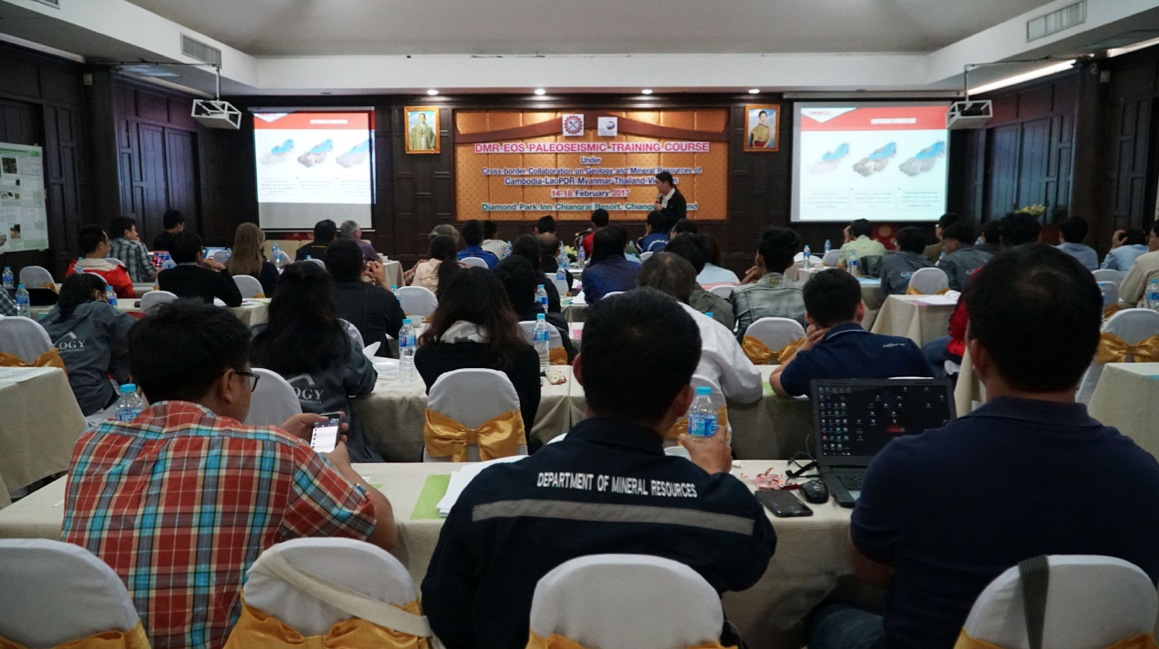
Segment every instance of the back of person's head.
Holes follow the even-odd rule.
[[[764,261],[767,271],[782,273],[790,267],[797,252],[801,250],[802,245],[800,236],[794,231],[787,228],[771,226],[762,231],[758,247],[758,253]]]
[[[962,222],[958,222],[946,226],[943,230],[943,240],[949,240],[956,241],[964,245],[972,245],[975,240],[973,232],[969,226]]]
[[[1086,237],[1089,227],[1087,221],[1081,217],[1077,216],[1072,216],[1062,221],[1059,226],[1060,232],[1064,241],[1071,243],[1082,243]]]
[[[431,239],[429,250],[429,259],[442,261],[437,270],[438,284],[437,296],[441,296],[443,289],[455,274],[461,269],[456,259],[456,241],[449,236],[439,235]]]
[[[839,269],[827,269],[813,274],[803,287],[803,297],[806,313],[818,327],[825,328],[853,321],[858,307],[862,300],[861,286],[858,280],[846,271]]]
[[[1030,392],[1054,392],[1075,388],[1091,362],[1099,343],[1103,316],[1102,295],[1092,273],[1073,257],[1050,246],[1025,246],[1001,252],[977,271],[967,285],[964,297],[970,319],[967,338],[978,342],[988,353],[999,375],[1014,389]]]
[[[1147,245],[1147,234],[1141,230],[1135,229],[1127,229],[1124,234],[1124,245]]]
[[[434,227],[429,235],[430,239],[433,239],[439,236],[446,236],[451,238],[454,245],[457,246],[460,240],[460,233],[455,227],[449,224],[441,224]]]
[[[97,225],[86,225],[81,228],[79,232],[78,239],[79,248],[82,254],[89,254],[95,252],[102,242],[107,240],[106,234],[101,226]]]
[[[485,268],[472,267],[458,271],[445,287],[440,283],[439,304],[432,316],[430,324],[421,337],[423,345],[435,344],[451,326],[460,321],[470,322],[483,328],[486,333],[486,343],[493,357],[492,369],[505,370],[513,366],[515,356],[528,346],[517,324],[518,319],[504,286],[495,273]]]
[[[1041,225],[1036,218],[1028,214],[1015,212],[1008,214],[1002,218],[999,225],[1001,245],[1006,248],[1018,246],[1038,240],[1041,232]]]
[[[698,286],[696,279],[697,274],[691,263],[680,255],[668,252],[662,252],[652,256],[643,263],[636,276],[636,286],[656,289],[674,297],[680,302],[689,303],[694,288]]]
[[[526,234],[520,236],[512,243],[511,250],[511,255],[521,256],[525,258],[531,263],[534,270],[539,273],[540,268],[541,248],[538,240],[534,235]]]
[[[354,239],[340,238],[329,244],[326,250],[325,263],[334,281],[344,281],[361,280],[364,265],[364,258],[361,248]]]
[[[513,254],[498,263],[493,271],[503,285],[514,309],[518,313],[530,306],[535,304],[535,293],[538,286],[542,281],[540,276],[532,266],[529,260],[521,256]]]
[[[348,220],[343,222],[339,228],[340,235],[344,238],[359,238],[356,236],[360,233],[361,228],[357,221],[352,220]]]
[[[710,235],[706,234],[702,235],[705,239],[709,248],[709,255],[708,262],[716,266],[721,266],[722,251],[719,243]]]
[[[260,274],[264,260],[263,249],[265,238],[264,232],[254,223],[247,222],[239,225],[236,230],[233,245],[230,256],[225,265],[232,275],[250,275],[256,277]]]
[[[106,283],[101,277],[95,274],[82,272],[73,274],[65,279],[61,286],[57,304],[57,308],[63,317],[69,318],[77,307],[86,303],[103,299],[106,292]]]
[[[596,232],[593,238],[592,250],[593,250],[589,265],[590,266],[618,256],[623,257],[626,240],[620,230],[616,228],[605,227]]]
[[[703,271],[710,255],[708,240],[702,235],[687,232],[678,234],[669,241],[665,248],[665,252],[671,253],[684,258],[690,263],[697,274]]]
[[[702,344],[699,328],[691,315],[672,297],[650,288],[638,288],[627,293],[609,296],[590,306],[584,329],[584,343],[578,362],[587,405],[597,416],[651,425],[662,419],[683,389],[687,387],[699,362]],[[648,363],[631,362],[637,358],[648,358]]]
[[[653,233],[658,233],[665,232],[665,225],[667,220],[664,214],[657,210],[652,210],[647,216],[647,224]]]
[[[185,218],[179,210],[172,209],[165,212],[163,216],[163,226],[165,230],[170,230],[175,228],[184,223],[185,223]]]
[[[924,234],[920,228],[911,226],[900,228],[896,239],[897,246],[900,251],[916,253],[922,253],[926,245],[926,239]]]
[[[125,216],[117,216],[111,220],[108,234],[111,239],[124,238],[129,231],[135,228],[135,219]]]
[[[1001,229],[999,220],[992,219],[985,224],[982,229],[982,236],[985,242],[991,244],[1000,244],[1001,238]]]
[[[461,232],[463,241],[469,246],[479,246],[482,242],[484,238],[484,232],[482,222],[476,219],[471,219],[464,224]]]
[[[184,231],[174,236],[169,251],[172,261],[178,264],[196,262],[202,251],[203,246],[201,238],[196,233],[188,231]]]
[[[491,240],[489,239],[494,239],[497,232],[497,225],[490,219],[482,221],[484,239]]]
[[[937,222],[937,226],[944,229],[951,225],[961,221],[961,217],[955,213],[950,212],[942,215]]]
[[[316,223],[313,232],[314,240],[320,243],[327,243],[335,239],[337,235],[337,226],[333,220],[326,219]]]
[[[849,227],[850,233],[854,239],[862,236],[871,236],[872,232],[872,228],[871,223],[865,218],[854,220]]]
[[[550,233],[554,233],[556,225],[554,217],[546,215],[537,220],[536,227],[539,234]]]
[[[610,218],[607,209],[600,208],[593,211],[590,218],[592,223],[598,228],[603,228],[607,226]]]
[[[682,218],[677,220],[672,232],[679,234],[680,233],[698,233],[698,227],[694,221],[686,218]]]
[[[547,256],[554,257],[558,254],[559,248],[559,240],[554,232],[541,232],[537,237],[540,248],[540,252],[541,256]]]
[[[150,403],[171,400],[198,401],[207,395],[214,383],[228,370],[245,371],[248,365],[251,339],[250,330],[228,310],[205,304],[198,299],[182,299],[159,305],[150,310],[150,317],[139,319],[129,332],[127,344],[130,371],[134,381],[142,390]]]
[[[252,358],[256,364],[283,375],[321,370],[346,357],[350,350],[351,341],[337,318],[331,292],[333,281],[328,273],[310,260],[292,264],[283,270],[269,306],[268,324],[254,338]]]

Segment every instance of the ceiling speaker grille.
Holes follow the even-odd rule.
[[[185,35],[181,36],[182,51],[183,55],[187,56],[206,63],[220,66],[222,58],[221,50],[191,38]]]
[[[1034,19],[1027,22],[1027,42],[1037,40],[1084,23],[1086,19],[1086,0],[1080,1]]]

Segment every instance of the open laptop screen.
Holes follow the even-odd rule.
[[[940,427],[954,418],[952,387],[949,380],[873,379],[869,380],[819,380],[813,382],[812,391],[817,437],[816,447],[821,465],[865,465],[895,437],[920,433],[928,429]]]

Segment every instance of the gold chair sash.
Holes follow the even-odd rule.
[[[668,432],[665,438],[672,439],[678,439],[680,434],[688,433],[688,418],[684,417],[677,422]],[[728,431],[728,419],[727,406],[720,406],[717,411],[718,419],[718,430]]]
[[[115,631],[108,631],[96,634],[83,639],[71,641],[57,646],[52,649],[150,649],[150,644],[139,620],[136,627],[129,632]],[[28,649],[24,646],[0,637],[0,649]]]
[[[906,289],[907,290],[906,294],[909,295],[929,295],[922,292],[911,286]],[[942,295],[948,293],[951,289],[948,287],[939,291],[934,295]]]
[[[1110,319],[1114,314],[1123,309],[1125,305],[1121,304],[1115,304],[1109,305],[1104,308],[1104,321]]]
[[[560,346],[549,349],[550,365],[568,365],[567,353],[564,347]]]
[[[1155,336],[1145,339],[1134,345],[1130,345],[1114,334],[1105,331],[1101,333],[1101,338],[1096,357],[1096,362],[1100,364],[1124,362],[1127,355],[1133,356],[1135,362],[1159,362],[1159,336]]]
[[[589,649],[563,636],[557,634],[553,634],[545,638],[538,635],[533,631],[529,631],[529,640],[525,649]],[[687,649],[736,649],[735,646],[724,647],[719,641],[709,644],[703,644]],[[1132,647],[1123,649],[1136,649]],[[1117,647],[1113,649],[1121,649]]]
[[[304,636],[284,623],[256,609],[249,607],[243,600],[242,613],[223,649],[377,649],[381,648],[402,649],[429,649],[428,639],[391,630],[359,618],[351,618],[337,623],[331,627],[326,635]],[[397,608],[415,615],[422,615],[417,600]]]
[[[778,350],[772,350],[759,340],[752,336],[744,335],[742,343],[742,349],[751,362],[758,365],[779,364],[795,350],[806,342],[806,338],[801,338]]]
[[[266,295],[262,292],[257,293],[259,294],[254,295],[252,299],[265,299]]]
[[[0,367],[56,367],[62,369],[65,373],[67,378],[67,371],[63,359],[61,358],[57,349],[53,348],[37,357],[31,364],[16,356],[2,352],[0,352]]]
[[[1105,649],[1157,649],[1156,642],[1152,634],[1144,633],[1132,638],[1122,640]],[[972,638],[962,629],[953,649],[1003,649],[986,641]]]
[[[480,459],[484,461],[497,458],[515,456],[518,452],[518,447],[527,444],[523,420],[519,410],[510,411],[485,423],[476,429],[471,429],[452,419],[428,408],[426,412],[426,421],[424,431],[424,440],[429,457],[451,457],[454,462],[466,462],[468,444],[478,444]]]
[[[53,281],[42,285],[40,288],[50,289],[58,294],[59,292],[56,285]]]

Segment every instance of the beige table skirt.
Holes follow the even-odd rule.
[[[923,346],[936,339],[947,335],[950,320],[955,307],[951,305],[928,306],[919,304],[913,301],[926,296],[890,295],[885,301],[873,325],[869,329],[872,333],[886,335],[906,337]]]
[[[67,470],[74,443],[88,426],[62,370],[55,368],[14,368],[0,367],[0,508],[9,503],[9,492],[23,488],[39,480]]]
[[[268,319],[268,306],[271,298],[244,299],[242,306],[234,308],[225,307],[244,324],[249,327],[265,323]],[[120,299],[117,305],[119,312],[131,314],[143,314],[144,312],[140,307],[140,299]],[[32,307],[30,310],[32,317],[38,320],[46,316],[54,307]]]
[[[1104,366],[1088,408],[1090,415],[1105,425],[1114,427],[1152,455],[1159,456],[1159,411],[1155,408],[1159,400],[1159,368],[1159,363],[1111,363]]]

